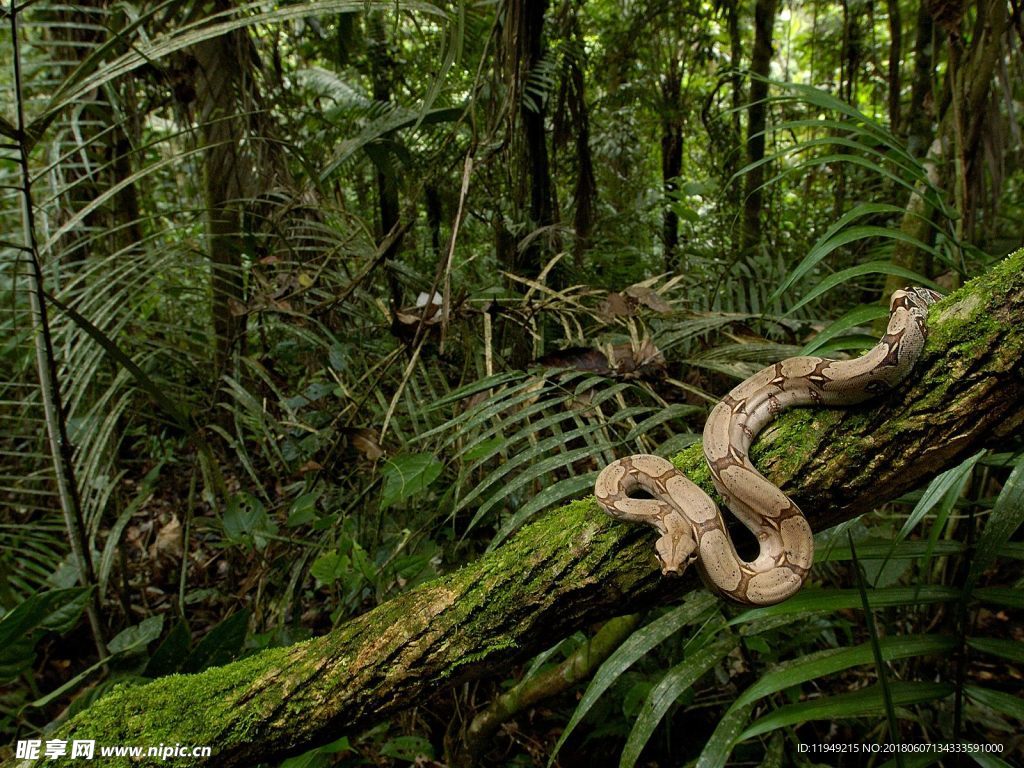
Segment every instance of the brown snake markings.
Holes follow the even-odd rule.
[[[910,372],[927,338],[926,320],[928,309],[941,295],[925,288],[908,288],[892,294],[887,332],[876,346],[858,359],[839,361],[816,357],[793,357],[769,366],[737,386],[711,411],[703,433],[703,449],[715,486],[735,516],[757,537],[761,552],[753,561],[743,561],[735,550],[721,513],[714,501],[665,459],[644,453],[617,460],[602,470],[595,484],[595,496],[607,513],[619,519],[648,524],[662,534],[654,546],[664,574],[680,574],[695,560],[706,584],[720,594],[743,604],[768,605],[783,601],[797,592],[807,576],[813,559],[813,533],[797,505],[757,471],[747,455],[758,433],[783,410],[797,405],[855,405],[892,388]],[[654,498],[631,498],[630,493],[644,490]]]

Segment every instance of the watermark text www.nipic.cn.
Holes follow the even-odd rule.
[[[65,758],[91,760],[96,758],[125,757],[137,758],[146,757],[154,757],[161,760],[172,760],[176,758],[209,757],[212,751],[210,746],[192,746],[179,743],[171,745],[161,743],[157,746],[97,745],[96,740],[78,740],[68,741],[56,739],[45,740],[19,740],[16,744],[16,758],[31,760],[53,760],[59,758]]]

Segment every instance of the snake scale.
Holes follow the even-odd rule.
[[[926,319],[928,307],[942,296],[926,288],[907,288],[892,294],[887,331],[878,344],[860,358],[841,361],[809,356],[792,357],[765,368],[735,387],[711,412],[703,431],[703,447],[714,485],[736,517],[756,536],[760,547],[756,560],[744,561],[736,551],[719,508],[709,496],[664,458],[642,453],[617,460],[601,470],[595,485],[595,497],[608,514],[618,519],[650,525],[661,534],[654,547],[664,574],[680,575],[695,560],[706,584],[721,595],[747,605],[772,605],[797,593],[806,578],[813,560],[813,533],[798,506],[756,470],[747,453],[759,432],[785,408],[804,405],[839,406],[857,404],[885,392],[905,378],[917,360],[927,336]],[[654,498],[630,497],[640,489]]]

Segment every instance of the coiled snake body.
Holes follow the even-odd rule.
[[[783,601],[800,590],[813,560],[813,533],[797,505],[757,471],[747,454],[757,434],[785,408],[802,405],[855,405],[892,388],[908,374],[925,343],[927,307],[941,297],[931,289],[909,288],[892,294],[887,331],[878,344],[860,358],[842,361],[807,356],[790,358],[766,368],[739,384],[712,410],[703,431],[703,448],[715,487],[738,519],[756,536],[761,550],[754,561],[744,561],[737,553],[716,502],[665,459],[642,453],[618,460],[601,470],[595,485],[595,497],[608,514],[619,519],[652,525],[661,535],[654,546],[664,574],[679,574],[696,560],[705,582],[719,594],[748,605],[769,605]],[[654,498],[630,498],[640,488]]]

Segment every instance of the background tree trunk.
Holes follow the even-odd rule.
[[[371,148],[370,156],[376,167],[376,180],[378,195],[379,219],[378,246],[385,242],[398,225],[400,205],[398,183],[398,170],[395,166],[395,156],[383,142],[379,142]],[[391,104],[395,62],[387,36],[384,17],[379,13],[373,13],[368,19],[368,40],[373,100],[379,103]],[[383,254],[392,304],[395,310],[401,308],[403,301],[401,288],[391,262],[399,252],[403,239],[400,235],[391,240]]]
[[[949,84],[950,104],[941,116],[939,125],[924,162],[932,184],[945,192],[954,192],[961,217],[970,220],[974,207],[960,190],[971,188],[982,169],[977,159],[982,129],[988,119],[989,96],[994,80],[995,67],[1001,55],[1008,9],[1004,0],[989,0],[978,6],[978,15],[969,46],[963,51],[959,34],[950,37],[951,55]],[[925,198],[923,184],[910,196],[901,224],[901,231],[927,244],[933,239],[934,231],[931,221],[935,209]],[[911,243],[898,240],[893,249],[892,262],[903,267],[920,270],[920,250]],[[884,291],[886,296],[901,286],[904,279],[891,275],[886,281]],[[954,178],[951,174],[954,159],[959,163],[960,171]],[[911,118],[911,133],[922,129],[915,126]],[[914,80],[924,75],[918,72]]]
[[[195,45],[193,51],[198,69],[195,89],[204,153],[204,187],[207,217],[207,249],[211,264],[212,318],[214,333],[214,365],[218,376],[229,370],[231,350],[244,331],[245,324],[242,264],[242,200],[252,189],[251,168],[240,155],[246,133],[244,118],[239,116],[239,99],[245,78],[242,69],[250,59],[245,31],[236,31]]]
[[[515,72],[511,73],[521,133],[517,140],[521,149],[521,159],[519,163],[523,177],[517,185],[524,203],[521,207],[528,213],[529,226],[524,235],[529,238],[528,244],[517,244],[516,270],[529,277],[536,277],[543,267],[544,253],[541,247],[542,238],[534,237],[533,230],[549,226],[554,222],[554,193],[547,145],[545,95],[541,91],[543,86],[537,71],[545,54],[544,37],[545,18],[549,7],[548,0],[513,0],[508,5],[508,36],[506,45],[513,58]]]
[[[747,134],[747,159],[750,164],[757,163],[764,157],[767,108],[768,83],[766,79],[769,75],[773,49],[772,44],[773,30],[777,7],[777,0],[757,0],[755,7],[755,37],[752,51]],[[743,237],[741,250],[745,255],[757,250],[761,240],[761,210],[763,202],[764,165],[759,165],[747,173]]]
[[[678,182],[682,169],[683,141],[683,129],[680,103],[682,78],[681,63],[677,55],[671,55],[661,83],[662,112],[661,131],[661,155],[662,181],[666,199],[663,212],[663,231],[664,263],[666,271],[671,271],[677,268],[676,255],[679,239],[679,217],[674,207],[674,194],[678,189]]]
[[[888,82],[889,86],[888,101],[888,109],[890,125],[890,129],[894,134],[899,135],[901,119],[901,89],[900,66],[902,55],[902,18],[899,5],[899,0],[887,0],[887,13],[890,38],[888,65]]]
[[[231,766],[265,762],[363,728],[394,712],[421,702],[430,691],[497,672],[594,622],[641,609],[699,586],[695,574],[678,581],[660,579],[652,557],[653,538],[647,528],[613,522],[588,498],[557,509],[527,527],[505,545],[460,570],[400,596],[320,637],[291,647],[274,649],[197,675],[162,678],[144,687],[121,687],[79,714],[52,736],[56,739],[94,738],[103,743],[179,742],[214,746],[215,757],[181,764]],[[799,410],[784,415],[756,444],[752,457],[765,474],[795,498],[817,531],[862,513],[919,485],[979,450],[1020,432],[1024,419],[1024,251],[1020,251],[931,310],[930,337],[910,385],[865,409]],[[698,444],[676,457],[676,464],[710,489]]]

